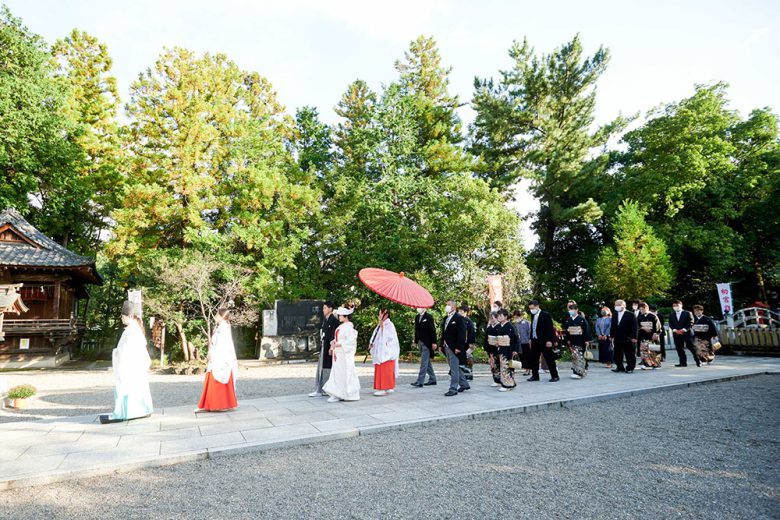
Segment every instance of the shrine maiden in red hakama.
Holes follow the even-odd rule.
[[[229,311],[225,309],[220,309],[217,314],[216,319],[217,326],[212,336],[210,344],[207,371],[202,395],[196,411],[204,410],[212,411],[232,409],[237,407],[237,402],[235,388],[235,380],[237,368],[237,360],[229,322]]]

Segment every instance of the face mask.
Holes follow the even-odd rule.
[[[577,315],[578,312],[575,310],[570,310],[568,311],[569,315],[573,317]]]
[[[606,311],[602,311],[601,314],[601,316],[607,316],[607,312]]]
[[[621,306],[617,306],[617,305],[614,307],[615,311],[619,312],[623,311],[623,307]]]
[[[673,309],[675,312],[679,312],[681,311],[681,307],[677,306],[674,306]]]
[[[539,309],[532,309],[530,310],[531,314],[536,315],[539,311]]]
[[[427,309],[422,308],[418,308],[417,311],[420,314],[424,314],[426,310]]]
[[[497,312],[499,310],[498,306],[494,305],[491,307],[491,311],[493,312]]]
[[[446,305],[448,306],[445,306],[445,313],[450,314],[452,311],[452,307],[450,305]]]

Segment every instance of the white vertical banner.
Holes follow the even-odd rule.
[[[720,283],[716,285],[718,294],[722,312],[723,316],[733,314],[733,302],[732,297],[731,288],[729,283]]]
[[[501,301],[503,304],[503,290],[502,275],[488,275],[487,279],[489,295],[489,300],[488,307],[492,306],[495,301]]]

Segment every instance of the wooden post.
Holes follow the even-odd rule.
[[[53,314],[53,319],[59,319],[60,317],[59,313],[60,307],[60,299],[61,285],[61,281],[57,280],[54,285],[54,291]]]
[[[165,342],[166,328],[165,324],[163,324],[161,333],[160,350],[160,366],[164,368],[164,356]]]

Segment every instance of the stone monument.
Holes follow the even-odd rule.
[[[319,353],[320,345],[319,332],[323,317],[322,312],[323,301],[315,300],[277,300],[273,310],[263,310],[262,315],[262,337],[257,358],[261,361],[273,362],[315,359]]]

